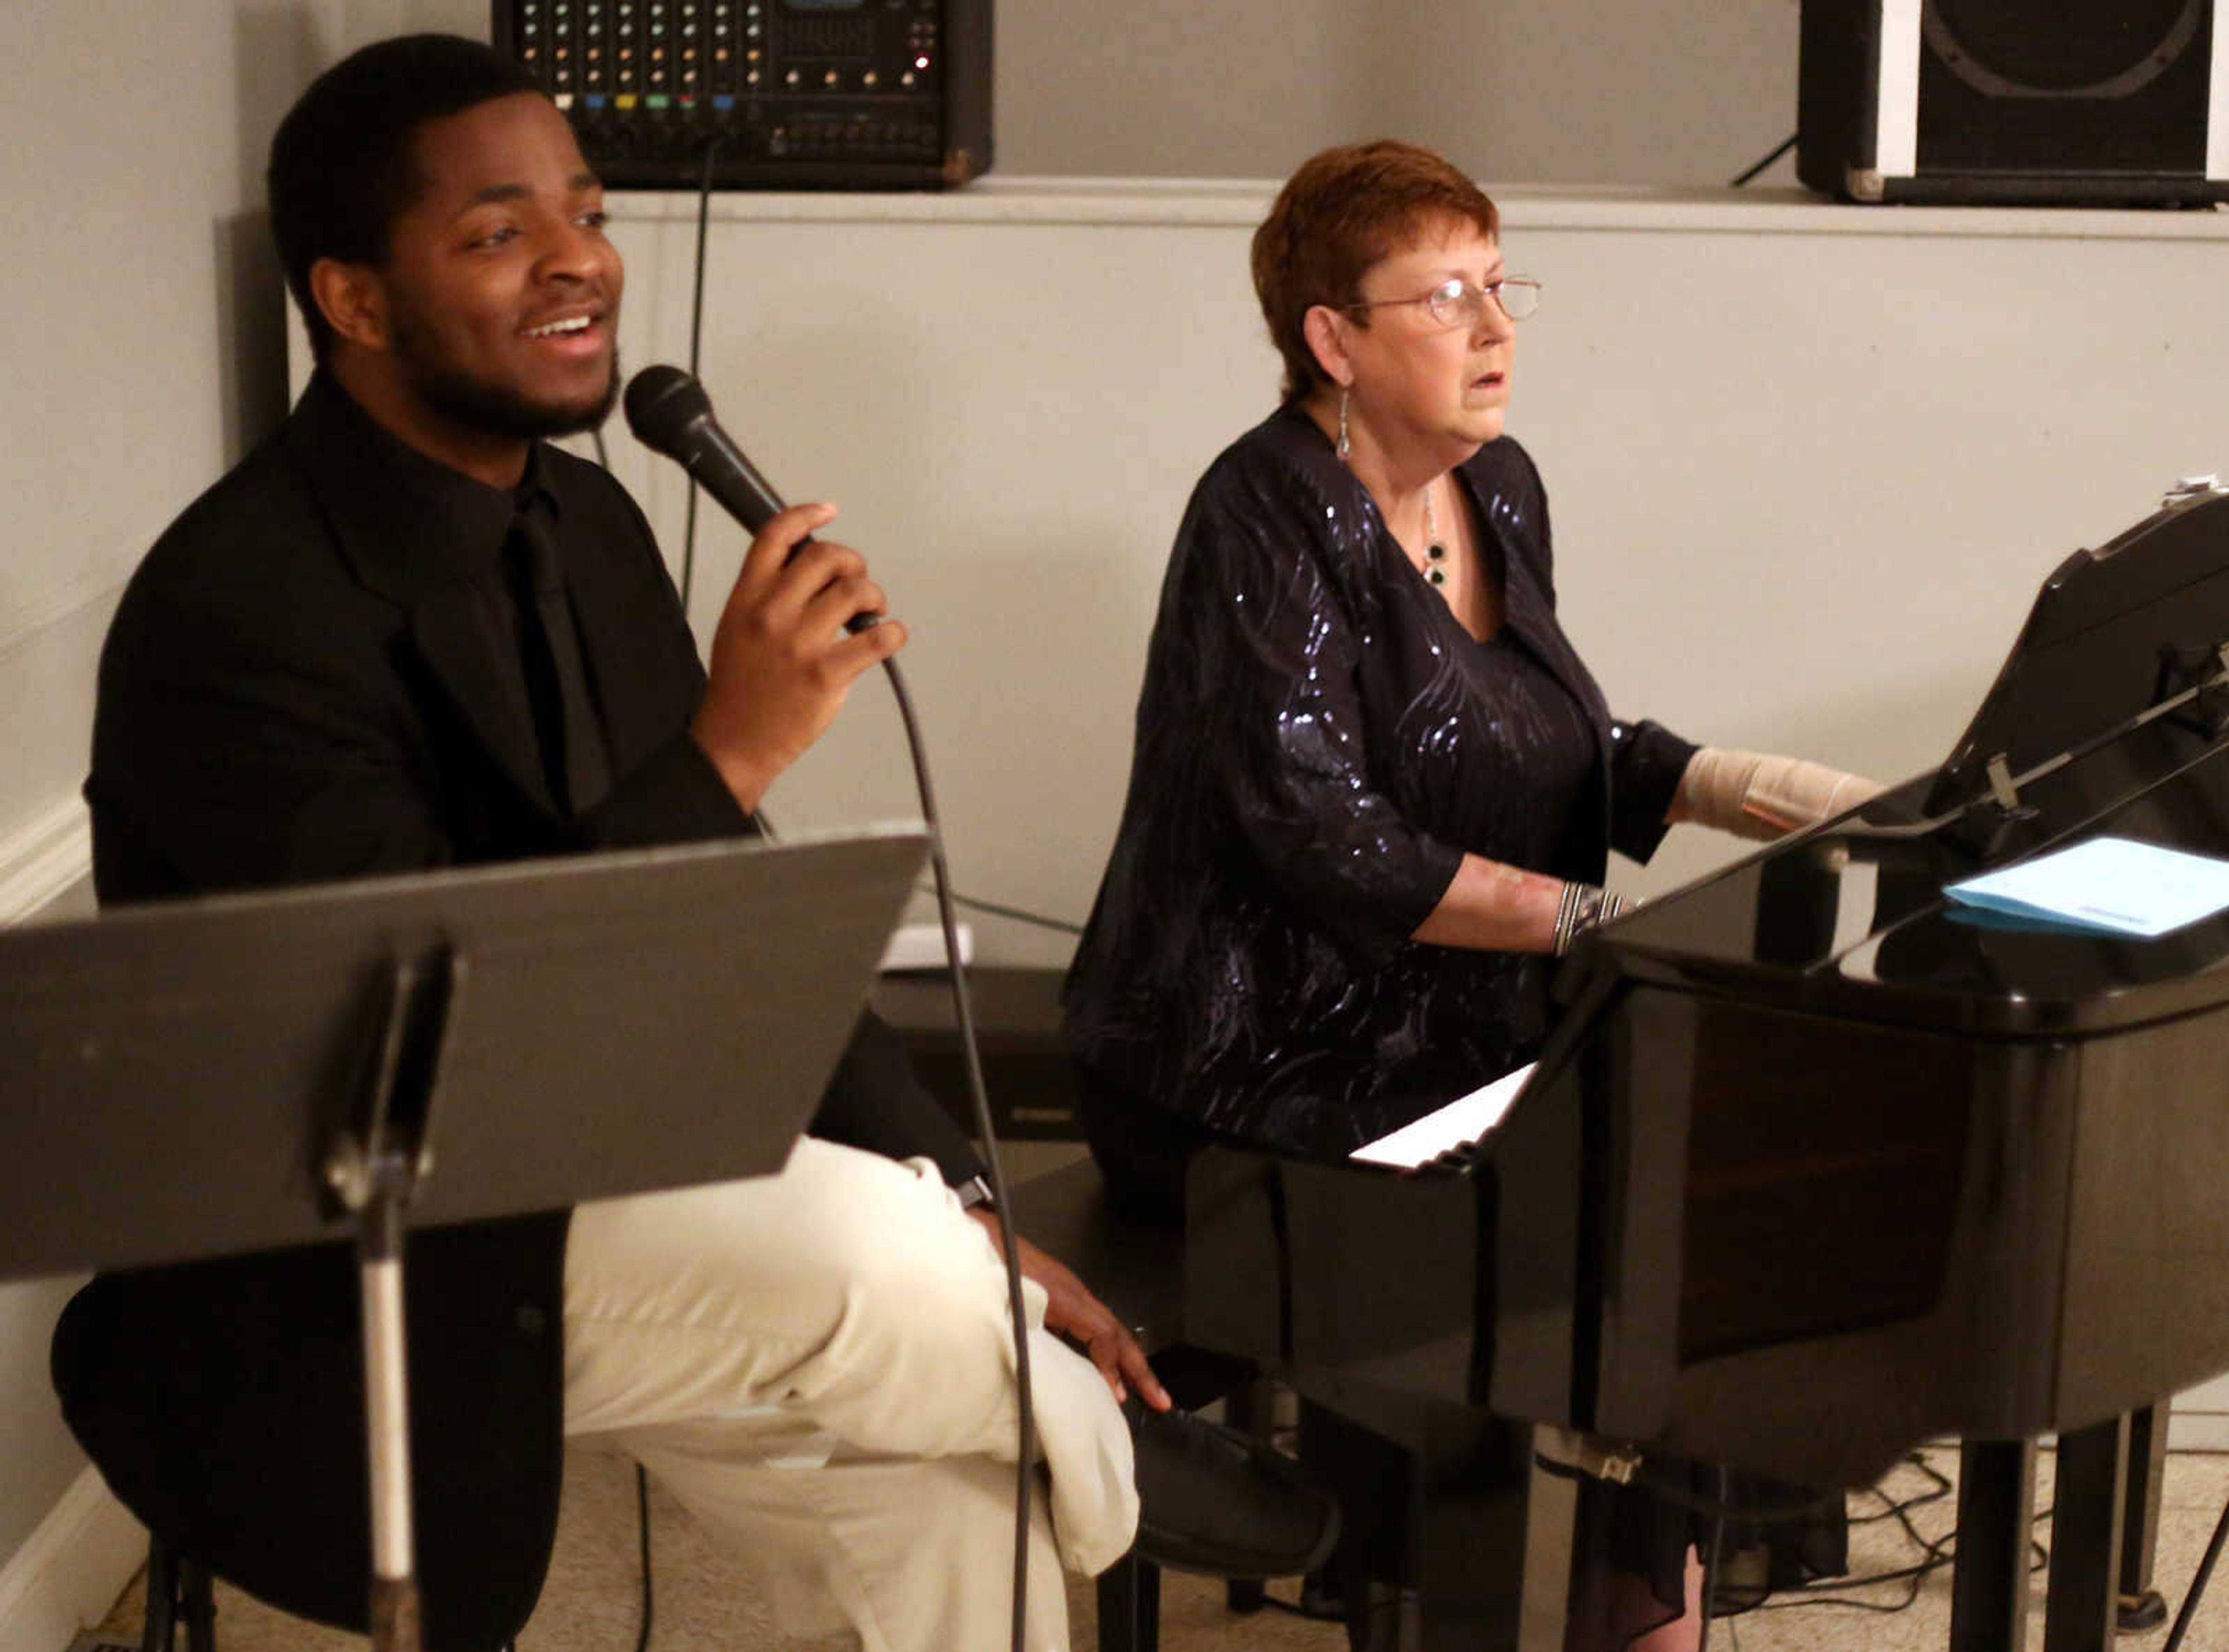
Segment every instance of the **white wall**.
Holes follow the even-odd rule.
[[[1545,0],[1545,3],[1497,4],[1446,0],[1384,0],[1375,29],[1368,115],[1378,129],[1436,147],[1487,183],[1540,183],[1705,185],[1726,183],[1795,131],[1798,9],[1792,0],[1720,0],[1639,6],[1628,0]],[[1792,159],[1765,173],[1763,181],[1794,180]]]
[[[11,162],[11,203],[22,239],[0,277],[0,351],[10,391],[0,402],[0,496],[9,500],[0,578],[0,842],[66,813],[84,767],[93,655],[120,582],[162,524],[240,449],[253,419],[277,407],[276,310],[254,287],[239,226],[255,199],[260,111],[283,95],[299,32],[279,9],[216,0],[133,8],[128,24],[109,8],[29,4],[0,6],[0,58],[40,69],[20,75],[0,119]],[[82,1468],[46,1390],[44,1347],[61,1289],[18,1284],[0,1290],[0,1557],[15,1552]]]
[[[24,66],[0,114],[19,249],[0,272],[0,495],[9,505],[0,525],[0,922],[12,922],[47,896],[59,862],[85,865],[84,823],[74,800],[85,768],[96,652],[121,583],[162,527],[285,412],[284,296],[261,222],[262,170],[270,131],[316,67],[350,44],[416,20],[405,7],[325,0],[177,0],[114,8],[60,0],[0,3],[0,60]],[[85,1467],[58,1417],[46,1379],[46,1346],[67,1283],[0,1285],[0,1597],[20,1606],[26,1582],[7,1568]]]
[[[2229,381],[2229,331],[2214,307],[2229,223],[2209,215],[1874,211],[1793,197],[1513,191],[1501,198],[1511,263],[1546,280],[1544,310],[1519,331],[1510,427],[1541,460],[1553,501],[1565,620],[1622,715],[1653,715],[1698,739],[1805,753],[1891,781],[1937,762],[1986,685],[2040,578],[2078,543],[2097,543],[2149,512],[2174,476],[2229,461],[2216,385]],[[947,202],[729,197],[716,207],[703,371],[736,437],[791,498],[830,497],[916,635],[904,661],[925,725],[958,882],[968,893],[1075,919],[1087,911],[1121,801],[1140,665],[1168,544],[1192,480],[1217,450],[1272,407],[1277,373],[1246,282],[1246,243],[1271,186],[1057,187],[1007,183]],[[803,826],[911,813],[911,787],[886,692],[865,680],[838,728],[769,796],[776,818]],[[686,200],[629,198],[615,232],[633,272],[623,344],[632,361],[684,359],[693,211]],[[678,554],[681,475],[617,437],[615,462]],[[1684,829],[1627,889],[1660,890],[1731,853],[1732,841]],[[718,610],[742,536],[707,517],[694,608],[701,631]],[[1063,942],[979,917],[982,957],[1055,961]]]
[[[1488,181],[1703,184],[1725,182],[1795,130],[1796,8],[1791,0],[1539,0],[1523,5],[1455,0],[1217,0],[1217,3],[1139,7],[1002,0],[998,48],[999,169],[1005,173],[1280,177],[1319,146],[1362,137],[1398,135],[1432,145]]]
[[[1384,119],[1374,107],[1374,36],[1384,6],[1346,0],[1241,0],[1215,4],[1133,6],[1005,0],[999,10],[995,85],[997,170],[1002,173],[1191,177],[1281,176],[1316,149],[1370,132]]]

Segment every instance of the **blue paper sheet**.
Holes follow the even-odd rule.
[[[2096,933],[2149,938],[2168,933],[2229,908],[2229,862],[2122,838],[2101,837],[1945,888],[1950,900],[1982,910]]]

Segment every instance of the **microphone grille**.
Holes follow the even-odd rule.
[[[656,451],[671,455],[686,443],[689,427],[712,416],[708,394],[696,377],[678,367],[660,363],[645,368],[633,376],[624,392],[623,405],[627,423],[638,440]]]

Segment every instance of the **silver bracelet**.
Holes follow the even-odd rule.
[[[1577,936],[1622,915],[1627,904],[1623,897],[1595,885],[1572,881],[1564,884],[1551,937],[1551,955],[1559,958],[1566,955]]]

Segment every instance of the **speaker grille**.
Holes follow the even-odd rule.
[[[1802,0],[1797,175],[1812,188],[1862,201],[2110,205],[2207,205],[2229,200],[2229,95],[2214,94],[2217,29],[2229,26],[2229,0]]]
[[[1928,0],[1925,20],[1929,47],[1946,65],[1980,92],[1995,96],[2123,96],[2136,92],[2174,66],[2190,49],[2204,20],[2205,0],[2113,0],[2110,6],[2006,3],[2006,0]]]
[[[1922,173],[2182,174],[2203,177],[2210,82],[2211,7],[2199,0],[1925,0],[1916,160]]]

